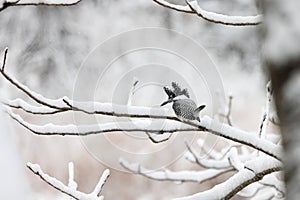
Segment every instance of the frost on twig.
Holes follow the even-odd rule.
[[[186,0],[186,5],[178,5],[167,2],[169,1],[161,0],[153,0],[154,2],[167,8],[182,12],[193,14],[195,14],[204,19],[210,22],[226,25],[239,26],[246,26],[257,25],[261,23],[262,21],[262,17],[261,15],[249,16],[231,16],[207,11],[200,7],[197,1],[190,1]]]
[[[211,149],[207,155],[216,155],[213,157],[209,156],[201,157],[198,154],[196,150],[191,147],[188,143],[186,143],[187,149],[188,150],[185,155],[185,158],[190,161],[199,165],[204,168],[217,169],[223,169],[234,168],[229,158],[233,156],[229,152],[234,148],[236,148],[236,146],[232,145],[225,147],[220,151],[222,152],[217,152],[213,149]],[[256,154],[246,152],[248,153],[243,154],[235,155],[236,159],[237,159],[241,162],[244,162],[256,156]],[[204,145],[201,140],[201,142],[198,142],[199,146],[203,149]]]
[[[197,162],[203,167],[208,169],[204,169],[197,171],[173,171],[166,169],[155,171],[146,168],[137,163],[130,163],[122,159],[119,162],[124,168],[136,174],[152,179],[160,181],[172,181],[177,183],[192,182],[197,182],[201,183],[205,181],[214,179],[223,174],[235,171],[235,173],[232,177],[212,188],[208,190],[191,196],[179,198],[180,200],[191,199],[189,200],[198,199],[202,200],[212,199],[216,200],[223,199],[229,199],[236,194],[245,197],[253,197],[257,195],[259,191],[270,187],[274,188],[284,196],[284,186],[282,182],[278,180],[273,172],[282,171],[282,163],[276,159],[263,155],[258,157],[254,150],[254,152],[248,152],[245,154],[239,154],[236,147],[230,148],[230,150],[222,160],[214,160],[211,158],[207,159],[198,157],[195,151],[186,142],[190,155],[190,160],[200,159]]]
[[[69,6],[74,5],[80,2],[82,0],[0,0],[0,12],[5,9],[12,6],[42,6],[40,5],[47,6]]]
[[[210,180],[227,172],[232,171],[232,169],[225,169],[219,170],[213,169],[209,169],[201,171],[187,171],[189,170],[181,171],[173,171],[166,169],[156,171],[150,170],[144,167],[137,163],[130,163],[126,160],[120,159],[119,163],[120,161],[121,166],[133,173],[141,175],[154,180],[165,181],[172,181],[177,183],[188,182],[195,182],[202,183],[206,181]]]
[[[265,175],[270,174],[274,172],[282,170],[282,163],[270,157],[261,156],[248,161],[245,164],[245,168],[239,171],[231,177],[225,181],[219,184],[208,190],[189,196],[175,199],[178,200],[195,200],[193,199],[201,200],[205,200],[209,199],[213,200],[224,199],[226,200],[232,197],[238,192],[250,184],[258,181],[262,179]]]
[[[159,143],[164,142],[169,140],[169,139],[172,135],[172,133],[168,132],[151,133],[150,133],[146,131],[147,132],[145,132],[150,140],[154,143]]]
[[[77,184],[74,180],[74,168],[73,163],[69,163],[69,181],[68,185],[66,185],[60,181],[53,177],[43,172],[39,165],[28,162],[27,166],[32,172],[38,176],[49,185],[57,190],[70,196],[78,200],[100,200],[104,199],[104,197],[100,195],[102,190],[102,188],[108,178],[110,174],[110,172],[107,168],[103,173],[93,192],[87,194],[79,191],[77,189]]]
[[[268,126],[270,111],[270,106],[272,98],[272,89],[271,82],[269,81],[266,86],[266,92],[267,94],[265,106],[263,113],[262,119],[260,124],[259,133],[259,137],[260,137],[264,138],[266,133],[267,126]]]

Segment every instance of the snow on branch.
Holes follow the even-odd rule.
[[[181,12],[190,13],[194,14],[194,11],[190,9],[191,8],[187,5],[183,6],[185,5],[178,5],[170,3],[164,0],[152,0],[155,2],[160,5],[165,7],[171,9]]]
[[[186,144],[188,151],[185,155],[185,158],[190,161],[194,163],[196,163],[202,167],[206,168],[215,169],[226,169],[234,167],[232,165],[232,164],[229,159],[230,158],[230,154],[229,153],[232,148],[230,148],[229,152],[228,152],[220,159],[215,159],[201,158],[198,154],[190,145],[186,143]],[[243,162],[248,160],[256,156],[257,155],[253,153],[253,154],[240,155],[238,156],[238,160]]]
[[[280,145],[277,145],[246,132],[229,126],[225,124],[213,120],[207,116],[203,117],[202,122],[186,122],[167,120],[165,122],[164,128],[161,128],[161,122],[157,121],[158,122],[153,121],[149,127],[148,121],[137,121],[137,123],[145,128],[141,128],[130,122],[123,122],[92,125],[84,125],[80,126],[74,125],[67,125],[61,126],[50,124],[42,126],[34,125],[29,123],[24,120],[18,115],[8,110],[7,113],[15,120],[23,126],[29,130],[36,134],[45,135],[87,135],[99,133],[119,131],[136,131],[151,132],[153,133],[158,132],[162,133],[164,132],[191,131],[207,131],[214,134],[246,145],[263,152],[277,159],[281,160],[281,155],[282,149]]]
[[[260,156],[245,163],[245,168],[239,171],[234,175],[228,179],[224,182],[219,184],[208,190],[189,196],[180,198],[176,198],[176,200],[206,200],[208,199],[213,200],[217,200],[221,199],[228,200],[244,188],[250,184],[258,181],[262,179],[265,175],[270,174],[274,172],[282,170],[282,163],[274,158],[264,156]]]
[[[213,179],[222,174],[223,174],[233,170],[231,169],[223,169],[219,170],[213,169],[209,169],[201,171],[171,171],[167,169],[157,171],[149,170],[137,163],[130,163],[126,161],[127,160],[120,159],[119,164],[120,162],[121,166],[133,173],[141,175],[154,180],[165,181],[184,182],[195,182],[202,183],[209,180]]]
[[[63,101],[62,99],[53,100],[46,98],[43,96],[31,90],[26,86],[22,84],[15,79],[8,75],[5,71],[5,67],[7,56],[8,50],[6,47],[4,54],[2,66],[0,72],[6,80],[7,80],[13,85],[30,97],[32,99],[38,103],[45,106],[49,107],[49,108],[65,110],[63,109],[70,109]]]
[[[110,173],[109,169],[106,169],[103,173],[93,192],[87,194],[79,191],[77,189],[77,184],[74,180],[74,168],[73,163],[69,163],[69,181],[68,186],[63,183],[55,178],[43,172],[39,165],[28,162],[27,166],[32,172],[38,176],[49,185],[57,190],[70,196],[78,200],[102,200],[105,198],[102,196],[100,196],[102,189],[103,186],[108,178],[110,174]]]
[[[26,102],[22,99],[16,98],[18,99],[10,100],[10,101],[3,99],[0,100],[2,104],[3,104],[11,108],[20,109],[28,113],[38,115],[50,115],[62,112],[64,112],[67,110],[60,109],[56,109],[50,108],[46,106],[35,106],[30,104]]]
[[[71,6],[79,3],[82,0],[1,0],[0,3],[0,11],[12,6],[45,6]]]
[[[267,126],[269,121],[270,107],[271,102],[272,98],[272,89],[271,82],[269,81],[266,86],[266,90],[267,96],[265,106],[263,113],[262,119],[260,124],[259,133],[259,137],[265,138]]]
[[[77,111],[89,114],[98,114],[117,117],[140,118],[164,119],[167,125],[163,128],[157,125],[162,123],[153,122],[150,127],[140,128],[133,125],[135,123],[115,124],[99,124],[96,126],[76,126],[74,125],[58,126],[52,124],[48,124],[44,126],[39,126],[33,125],[25,121],[19,116],[10,111],[7,111],[13,119],[34,133],[46,135],[86,135],[106,132],[123,131],[138,131],[154,133],[162,131],[163,132],[190,131],[207,132],[253,148],[273,157],[281,161],[281,158],[282,147],[271,142],[263,138],[260,138],[250,133],[217,121],[207,116],[202,117],[201,122],[178,119],[168,108],[145,107],[118,105],[110,103],[90,102],[79,102],[73,101],[65,97],[54,100],[45,97],[31,90],[26,86],[20,83],[5,72],[5,66],[7,55],[7,48],[4,54],[3,65],[0,71],[4,78],[17,88],[26,94],[37,103],[43,107],[33,107],[19,102],[17,105],[13,105],[12,102],[8,103],[12,107],[22,108],[30,113],[41,113],[73,111]],[[142,120],[136,122],[146,126],[146,123]],[[50,111],[49,109],[45,110],[45,106],[53,110]]]
[[[268,174],[270,175],[266,175],[259,183],[265,186],[269,186],[274,188],[283,196],[285,196],[285,186],[284,182],[280,180],[273,174]]]
[[[252,151],[244,150],[245,146],[238,145],[233,142],[227,142],[227,146],[218,152],[212,149],[209,151],[205,148],[208,155],[212,153],[216,155],[212,156],[200,157],[194,149],[186,142],[186,144],[188,151],[185,156],[189,160],[207,169],[196,171],[183,171],[175,172],[167,169],[156,171],[147,169],[136,163],[130,163],[120,158],[120,164],[126,169],[136,174],[144,176],[151,179],[162,181],[189,182],[200,182],[213,179],[222,174],[235,171],[235,174],[224,182],[207,191],[187,197],[179,198],[180,199],[205,199],[215,200],[224,199],[229,199],[236,194],[245,197],[253,197],[260,196],[259,191],[269,189],[277,190],[280,195],[278,196],[285,196],[284,184],[276,176],[273,172],[282,171],[282,163],[275,159],[266,155],[262,154],[258,157],[257,151]],[[201,139],[198,144],[202,149],[205,144]],[[276,196],[279,194],[272,193]]]
[[[226,25],[239,26],[246,26],[257,25],[261,23],[262,21],[262,17],[261,15],[251,16],[231,16],[207,11],[201,8],[196,0],[194,1],[190,1],[186,0],[187,5],[178,5],[170,3],[164,0],[152,0],[155,2],[160,5],[165,7],[171,9],[181,12],[189,13],[192,14],[196,14],[200,17],[210,22]]]
[[[161,133],[151,133],[145,132],[150,140],[154,143],[159,143],[167,141],[172,135],[173,134],[169,132]]]
[[[17,6],[25,6],[32,5],[36,6],[40,5],[53,6],[69,6],[77,4],[82,0],[19,0],[16,5]]]
[[[149,126],[148,121],[139,121],[135,123],[129,122],[111,122],[103,124],[87,125],[76,125],[72,124],[66,125],[55,125],[50,123],[45,125],[37,125],[31,124],[22,119],[20,115],[14,113],[7,109],[7,113],[15,120],[24,127],[34,133],[40,135],[63,135],[84,136],[93,134],[97,134],[111,132],[119,132],[123,131],[134,132],[138,131],[149,132],[161,132],[159,133],[167,132],[171,133],[181,131],[196,131],[199,129],[187,125],[183,125],[179,122],[169,120],[165,122],[164,127],[161,127],[161,122],[157,121],[152,122]]]

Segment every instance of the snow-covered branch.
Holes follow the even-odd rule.
[[[280,180],[273,174],[268,174],[270,175],[266,175],[259,183],[265,186],[269,186],[274,188],[280,193],[281,193],[282,196],[285,196],[285,186],[284,182]]]
[[[269,121],[270,107],[271,102],[272,98],[272,91],[271,82],[269,81],[266,86],[266,90],[267,96],[265,106],[263,113],[262,119],[260,125],[259,132],[259,136],[263,138],[265,137],[267,126]]]
[[[262,21],[262,17],[261,15],[249,16],[231,16],[207,11],[200,7],[197,1],[190,1],[186,0],[186,5],[178,5],[170,3],[164,0],[152,0],[155,2],[160,5],[170,9],[176,10],[176,11],[188,13],[195,14],[204,19],[210,22],[226,25],[239,26],[244,26],[257,25],[261,23]]]
[[[206,199],[215,200],[223,199],[225,200],[229,199],[244,188],[250,184],[258,181],[262,179],[265,175],[270,174],[274,172],[282,170],[282,163],[277,160],[273,158],[264,156],[260,156],[249,161],[245,163],[245,168],[239,171],[234,175],[228,179],[226,181],[215,186],[212,189],[189,196],[175,199],[178,200],[208,200]]]
[[[161,122],[157,121],[152,122],[149,126],[148,121],[139,121],[134,123],[130,122],[111,122],[103,124],[87,125],[76,125],[72,124],[66,125],[55,125],[50,123],[45,125],[37,125],[31,124],[22,119],[20,115],[14,113],[7,109],[7,113],[16,121],[24,127],[34,133],[40,135],[63,135],[84,136],[93,134],[97,134],[111,132],[119,132],[123,131],[134,132],[139,131],[155,133],[160,132],[158,133],[170,132],[168,133],[183,131],[197,131],[198,129],[194,127],[188,125],[184,125],[179,122],[169,120],[165,122],[164,127],[161,127]]]
[[[10,107],[20,107],[30,113],[36,113],[39,111],[43,113],[54,112],[77,111],[89,114],[98,114],[117,117],[142,118],[146,118],[145,121],[141,120],[137,121],[145,128],[140,128],[131,123],[121,122],[117,123],[101,124],[85,126],[68,125],[60,126],[49,124],[42,126],[33,125],[25,121],[19,116],[9,111],[8,112],[13,119],[34,133],[46,135],[86,135],[106,132],[123,131],[140,131],[153,133],[157,132],[160,133],[165,132],[188,131],[209,132],[213,134],[230,140],[242,144],[246,145],[265,153],[279,160],[282,159],[281,154],[282,150],[281,146],[247,132],[212,119],[207,116],[203,117],[200,122],[188,120],[180,120],[169,110],[165,108],[158,108],[118,105],[110,103],[90,102],[79,102],[73,101],[65,97],[54,100],[45,97],[31,90],[26,86],[20,83],[5,72],[5,65],[7,50],[5,50],[3,62],[3,66],[0,71],[4,78],[17,88],[26,94],[43,107],[33,107],[20,103]],[[163,119],[166,124],[162,129],[159,125],[161,122],[152,121],[154,122],[148,127],[148,118],[157,119]],[[44,111],[45,107],[52,109],[50,112],[49,109],[45,110]],[[12,105],[11,101],[8,105]]]
[[[209,169],[201,171],[171,171],[167,169],[157,171],[149,170],[137,163],[130,163],[125,160],[121,159],[119,160],[120,164],[126,169],[133,173],[141,175],[151,179],[162,181],[166,181],[181,182],[179,183],[186,182],[195,182],[202,183],[209,180],[216,178],[216,177],[233,170],[234,169],[218,169],[220,170],[213,169]]]
[[[11,108],[20,109],[28,113],[38,115],[50,115],[58,113],[67,111],[68,110],[60,109],[56,109],[50,108],[46,106],[38,106],[32,105],[23,100],[24,99],[16,98],[18,99],[10,100],[0,99],[1,103]]]
[[[110,174],[110,172],[107,168],[103,173],[93,192],[87,194],[79,191],[77,189],[77,184],[74,180],[74,170],[73,163],[69,163],[69,181],[68,186],[63,183],[55,178],[50,176],[42,171],[42,170],[38,164],[33,164],[29,162],[28,161],[27,166],[32,172],[38,176],[49,185],[57,190],[70,196],[78,200],[102,200],[105,198],[102,196],[100,196],[101,191],[103,186],[108,178]]]
[[[233,147],[231,145],[227,153],[220,159],[213,158],[215,159],[207,158],[201,158],[198,154],[190,145],[186,143],[188,151],[185,155],[185,158],[190,161],[194,163],[196,163],[202,167],[212,169],[226,169],[231,168],[233,167],[229,160],[229,154],[228,154]],[[243,162],[248,160],[256,156],[256,154],[248,154],[246,155],[239,155],[238,159]]]
[[[82,0],[1,0],[0,3],[0,12],[5,9],[12,6],[42,6],[40,5],[47,6],[71,6],[76,4],[80,2]]]
[[[172,135],[173,134],[169,132],[161,133],[151,133],[145,132],[150,140],[154,143],[159,143],[167,141]]]
[[[213,156],[207,156],[200,157],[195,149],[194,149],[186,142],[188,151],[185,155],[188,160],[198,164],[207,169],[196,171],[183,171],[175,172],[167,169],[156,171],[150,170],[143,167],[137,163],[129,163],[121,159],[120,164],[126,169],[132,172],[146,177],[152,179],[162,181],[189,182],[202,182],[208,180],[217,178],[219,175],[235,171],[235,174],[230,178],[211,189],[188,197],[178,198],[181,199],[209,199],[213,200],[228,199],[237,194],[244,197],[253,197],[260,196],[259,191],[264,190],[267,188],[274,188],[281,196],[285,196],[284,184],[276,176],[273,172],[280,171],[282,170],[282,163],[275,159],[264,154],[259,155],[254,151],[245,150],[243,146],[225,140],[228,146],[225,147],[219,152],[212,149],[209,151],[205,148],[205,152],[210,155],[212,152]],[[205,142],[200,139],[198,145],[203,149]],[[273,196],[279,196],[275,192]]]

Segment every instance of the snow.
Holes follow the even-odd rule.
[[[30,89],[25,85],[21,84],[20,82],[13,78],[9,76],[4,72],[3,73],[5,74],[3,74],[9,82],[10,82],[19,89],[21,90],[31,98],[37,102],[38,103],[43,104],[50,107],[59,108],[65,108],[66,106],[64,102],[63,103],[63,98],[54,100],[50,99],[47,98],[42,95],[35,92]],[[66,98],[65,96],[64,98]]]
[[[18,5],[27,4],[45,4],[49,5],[53,4],[55,5],[59,4],[66,5],[72,5],[77,3],[81,0],[20,0],[18,3]]]
[[[74,180],[74,166],[73,162],[69,162],[69,176],[68,187],[73,190],[76,190],[77,188],[77,184]]]
[[[229,158],[228,158],[231,164],[236,170],[240,171],[240,170],[244,169],[244,165],[241,161],[238,156],[238,153],[236,148],[232,148],[229,152]]]
[[[279,180],[274,174],[271,174],[264,176],[262,180],[259,182],[264,184],[267,185],[274,186],[274,188],[275,188],[280,192],[284,194],[285,192],[285,186],[284,182]]]
[[[198,130],[195,128],[177,121],[166,120],[163,125],[160,121],[153,121],[149,127],[148,121],[141,121],[133,123],[131,122],[111,122],[103,124],[85,125],[76,125],[72,124],[66,125],[55,125],[50,123],[43,125],[37,125],[31,124],[25,121],[21,116],[14,113],[8,110],[9,115],[18,122],[26,128],[33,132],[37,134],[46,135],[86,135],[106,132],[123,131],[138,131],[159,132],[162,130],[167,132],[182,131],[193,131]]]
[[[217,200],[222,199],[236,188],[240,186],[244,183],[246,183],[255,177],[255,174],[261,173],[267,170],[273,169],[278,170],[282,167],[282,163],[280,161],[276,160],[273,158],[264,156],[260,156],[245,163],[245,165],[248,169],[244,168],[246,169],[241,170],[237,173],[228,179],[226,181],[215,186],[211,189],[189,196],[180,198],[176,198],[176,200],[206,200],[208,199],[213,200]]]
[[[51,186],[60,191],[76,199],[83,200],[95,200],[104,199],[104,197],[102,196],[98,197],[98,195],[101,191],[101,189],[109,175],[109,171],[108,169],[104,171],[99,182],[92,193],[86,194],[77,190],[72,187],[67,186],[55,178],[50,176],[42,171],[42,170],[38,164],[33,164],[29,162],[28,161],[27,166],[33,173],[34,173]],[[69,170],[73,169],[72,168],[72,164],[69,165]]]
[[[264,139],[258,137],[258,136],[228,125],[211,119],[210,117],[206,116],[204,116],[201,120],[200,125],[207,128],[209,132],[210,132],[217,135],[239,142],[243,144],[248,144],[249,146],[258,147],[258,149],[267,154],[275,157],[278,159],[282,159],[282,148],[280,145],[276,145]]]
[[[152,140],[157,143],[165,141],[169,139],[172,135],[172,133],[171,133],[165,132],[167,133],[159,134],[153,133],[149,133],[149,135],[147,136],[151,137]]]
[[[39,165],[37,164],[33,164],[29,162],[27,162],[27,166],[31,168],[34,173],[37,173],[41,171],[41,169]]]
[[[205,10],[200,7],[196,1],[188,2],[187,0],[187,2],[193,10],[195,10],[198,15],[210,21],[217,23],[221,23],[231,25],[254,25],[258,24],[262,22],[262,17],[261,15],[253,16],[230,16],[222,14],[211,12]]]
[[[58,110],[54,109],[44,106],[34,106],[30,104],[29,104],[22,99],[16,98],[18,99],[10,100],[12,101],[2,100],[1,98],[1,102],[4,104],[14,108],[20,108],[27,112],[33,113],[46,114],[50,114],[57,111]]]
[[[227,154],[223,155],[223,154],[217,157],[213,157],[213,159],[211,159],[203,157],[198,157],[197,163],[206,168],[219,169],[232,168],[232,163],[230,163],[228,159],[230,156],[230,150]],[[256,153],[252,152],[254,153],[248,153],[244,155],[238,155],[240,156],[235,155],[234,159],[240,162],[236,163],[234,164],[238,164],[237,169],[242,168],[245,166],[241,163],[244,162],[255,157],[256,157]],[[194,162],[196,161],[194,156],[189,152],[186,152],[185,155],[186,159],[190,160],[190,161]],[[228,147],[231,149],[232,149],[232,147]]]
[[[130,163],[127,161],[121,158],[119,161],[122,166],[131,172],[139,174],[152,179],[165,181],[163,180],[165,180],[177,182],[196,182],[201,183],[229,171],[229,169],[220,169],[218,170],[214,169],[210,169],[199,171],[186,170],[180,171],[173,171],[167,170],[167,169],[154,171],[141,166],[139,164],[135,163]]]
[[[130,106],[125,105],[121,105],[109,103],[93,102],[83,102],[73,101],[69,99],[66,97],[64,97],[64,100],[74,107],[84,111],[88,113],[103,113],[103,114],[107,113],[111,113],[117,115],[136,115],[151,116],[174,117],[171,110],[167,108],[155,107]]]
[[[106,169],[103,173],[100,179],[93,192],[92,193],[97,196],[99,194],[100,194],[101,191],[103,186],[108,178],[110,174],[110,170],[108,169]]]
[[[178,11],[188,12],[192,13],[191,8],[190,10],[189,6],[178,5],[172,4],[164,0],[153,0],[156,2],[161,5],[163,5],[167,7],[171,8]]]
[[[159,4],[172,9],[183,12],[191,13],[195,13],[204,19],[205,19],[211,22],[224,24],[229,25],[237,25],[241,26],[246,25],[256,25],[262,22],[262,17],[261,15],[249,16],[230,16],[222,14],[211,12],[205,10],[200,7],[197,1],[186,1],[188,5],[187,6],[172,4],[164,0],[153,0]]]

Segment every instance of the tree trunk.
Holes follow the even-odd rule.
[[[273,86],[275,103],[276,105],[281,126],[283,141],[284,151],[285,176],[287,200],[298,200],[300,197],[300,30],[299,15],[300,1],[298,0],[290,0],[286,1],[278,0],[264,0],[262,6],[265,17],[265,20],[262,26],[263,54],[264,64],[267,68]]]

